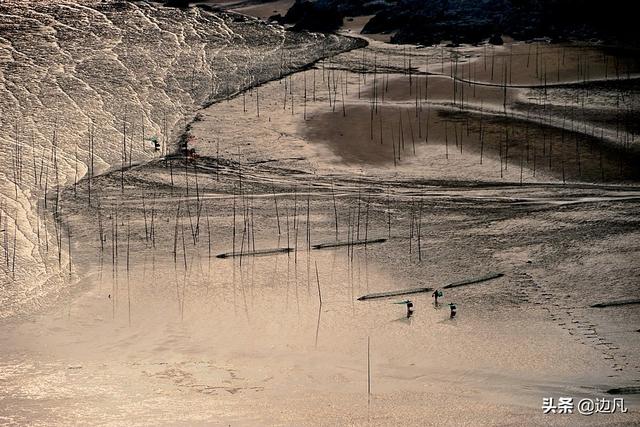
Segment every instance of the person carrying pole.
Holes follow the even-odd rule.
[[[435,307],[438,307],[438,298],[443,296],[443,292],[441,290],[437,289],[433,292],[432,296],[434,299],[435,303]]]

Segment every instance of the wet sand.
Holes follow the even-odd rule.
[[[417,118],[414,110],[404,107],[380,107],[374,117],[372,130],[370,108],[363,106],[351,106],[347,117],[329,111],[308,121],[304,136],[309,140],[327,144],[345,163],[357,165],[384,165],[391,166],[400,164],[406,159],[429,159],[440,164],[426,166],[438,170],[459,167],[458,163],[448,165],[448,160],[459,157],[474,158],[479,169],[482,160],[500,158],[503,165],[503,175],[509,168],[518,172],[522,169],[523,180],[535,179],[535,173],[553,176],[564,181],[618,182],[626,180],[637,181],[639,160],[635,154],[628,155],[610,146],[602,146],[600,139],[574,132],[560,130],[551,126],[498,116],[455,111],[436,107],[418,113]]]
[[[200,423],[252,425],[310,425],[342,423],[389,425],[406,419],[411,424],[591,423],[595,425],[634,420],[634,415],[586,417],[578,415],[551,420],[540,412],[542,396],[600,397],[612,385],[627,384],[638,364],[633,350],[638,342],[623,340],[610,318],[593,320],[588,304],[602,297],[590,291],[592,282],[615,276],[622,286],[609,289],[610,299],[629,293],[637,227],[632,211],[637,207],[639,191],[630,200],[595,189],[529,186],[527,200],[516,187],[478,188],[393,185],[388,206],[384,187],[369,178],[356,184],[335,182],[339,239],[388,236],[388,217],[391,213],[391,239],[384,244],[308,252],[307,230],[313,243],[335,240],[332,197],[328,181],[312,177],[289,183],[285,174],[269,186],[274,171],[268,166],[243,166],[243,197],[226,191],[240,186],[237,171],[206,172],[204,160],[197,174],[203,215],[198,219],[185,213],[197,211],[194,172],[190,172],[189,197],[180,161],[174,163],[174,187],[158,187],[158,174],[170,181],[170,169],[159,162],[153,174],[143,168],[126,172],[127,190],[119,190],[119,173],[103,176],[97,185],[102,197],[103,222],[117,210],[119,243],[115,257],[111,229],[101,252],[95,221],[97,210],[87,211],[83,194],[77,200],[67,193],[64,209],[74,223],[86,225],[76,232],[75,261],[91,273],[60,308],[4,329],[2,340],[6,412],[17,422],[66,424],[101,419],[110,424]],[[447,306],[435,310],[429,294],[410,296],[416,306],[416,316],[406,321],[403,305],[390,304],[398,299],[363,302],[354,300],[365,293],[416,286],[436,286],[489,271],[504,271],[505,277],[491,282],[445,291],[444,301],[458,303],[458,319],[449,320]],[[234,198],[236,209],[236,250],[292,245],[296,250],[288,255],[218,259],[214,255],[232,250]],[[619,242],[607,271],[596,270],[598,253],[582,243],[613,249],[610,238]],[[146,237],[142,195],[156,213],[155,246]],[[372,396],[367,404],[367,337],[371,344]],[[415,229],[420,208],[422,232],[419,251]],[[579,199],[595,195],[603,197],[600,206]],[[275,200],[267,188],[275,188],[281,231],[279,236]],[[637,310],[624,310],[630,322],[638,321]],[[567,268],[567,260],[580,259],[580,268]],[[192,227],[201,227],[195,245],[192,241]],[[571,274],[571,285],[554,283]],[[79,394],[86,396],[81,407],[75,403]],[[634,412],[637,404],[631,396],[627,401]],[[176,224],[178,232],[176,254],[173,258]],[[560,210],[555,203],[563,201],[569,204]],[[178,200],[183,213],[176,218]],[[599,346],[599,340],[615,344]]]
[[[584,140],[583,174],[576,174],[569,153],[556,146],[534,175],[532,159],[564,135],[556,127],[483,115],[487,146],[480,164],[478,142],[479,118],[476,110],[418,102],[423,114],[429,109],[430,140],[414,147],[410,137],[416,134],[413,97],[400,95],[378,105],[384,143],[371,142],[371,80],[357,80],[361,50],[335,57],[311,69],[264,85],[201,111],[188,129],[199,159],[187,162],[179,155],[102,175],[93,181],[94,204],[89,207],[86,181],[61,193],[61,209],[73,232],[72,249],[77,285],[50,311],[12,321],[0,334],[2,369],[2,411],[11,423],[41,425],[102,422],[106,424],[321,425],[506,425],[613,425],[638,422],[638,395],[625,396],[630,413],[594,416],[541,414],[542,397],[602,398],[610,388],[638,385],[640,370],[637,305],[595,309],[590,304],[638,296],[638,210],[640,192],[631,172],[618,177],[612,172],[620,153],[613,144],[604,154],[607,183],[598,182],[597,142]],[[458,304],[458,318],[450,321],[447,306],[434,308],[429,294],[411,296],[417,311],[409,321],[397,299],[363,302],[355,301],[361,294],[420,286],[434,287],[491,271],[506,274],[492,281],[445,291],[444,301]],[[385,243],[325,250],[308,250],[312,244],[386,237]],[[247,251],[291,246],[290,254],[250,257]],[[509,156],[494,145],[506,128],[514,134]],[[564,185],[554,155],[566,160],[567,179]],[[523,127],[532,132],[529,148],[523,152]],[[367,342],[370,346],[371,395],[368,391]],[[407,118],[393,135],[396,111]],[[219,260],[217,253],[242,252],[244,256]],[[394,50],[396,66],[406,57],[401,49]],[[402,156],[394,164],[391,140]],[[340,78],[350,82],[342,93]]]
[[[597,46],[579,43],[567,44],[552,44],[542,41],[528,43],[518,42],[505,44],[501,46],[484,45],[480,47],[463,47],[454,50],[454,55],[442,55],[434,59],[450,71],[455,69],[455,75],[461,79],[500,85],[504,83],[511,85],[548,85],[609,79],[614,80],[637,76],[639,66],[637,52],[633,49],[615,49],[605,46]]]

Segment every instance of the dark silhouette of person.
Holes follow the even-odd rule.
[[[457,307],[456,306],[454,303],[451,303],[449,304],[450,308],[450,319],[451,319],[455,318],[456,314]]]
[[[412,301],[408,300],[406,301],[407,313],[407,318],[410,318],[413,314],[414,310]]]
[[[435,305],[437,308],[438,304],[438,299],[441,295],[442,297],[442,292],[438,289],[437,289],[433,292],[432,297],[433,297],[435,301]]]

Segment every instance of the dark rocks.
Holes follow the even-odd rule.
[[[336,8],[322,2],[315,2],[307,0],[296,0],[293,6],[289,9],[284,17],[278,18],[278,14],[271,17],[281,24],[292,24],[295,31],[300,31],[304,30],[314,32],[333,32],[339,29],[342,25],[344,16]]]
[[[284,16],[274,15],[269,18],[282,24],[288,24],[292,25],[294,30],[304,30],[318,32],[333,32],[337,30],[341,27],[346,16],[357,16],[374,14],[389,7],[392,3],[384,0],[297,0]]]
[[[503,45],[504,43],[502,38],[501,35],[498,34],[494,34],[489,38],[488,42],[493,45]]]
[[[189,1],[187,0],[168,0],[163,4],[168,7],[173,7],[178,8],[185,9],[189,7]]]
[[[494,45],[503,45],[502,34],[518,40],[527,40],[543,37],[555,42],[562,42],[574,39],[604,41],[608,44],[640,45],[640,27],[635,24],[634,3],[622,0],[611,0],[604,6],[600,0],[297,0],[285,15],[275,14],[269,17],[270,21],[291,25],[294,30],[332,33],[342,26],[345,17],[369,15],[375,15],[362,29],[362,34],[393,33],[391,43],[405,43],[431,45],[446,41],[456,46],[462,43],[476,44],[486,41]],[[189,8],[189,0],[165,0],[166,7]]]

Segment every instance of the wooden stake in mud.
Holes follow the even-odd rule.
[[[101,207],[99,205],[98,208],[98,219],[99,235],[101,250],[101,258],[104,251],[104,243],[106,239],[105,236],[104,226],[103,223],[101,211]]]
[[[344,96],[345,95],[344,90],[345,90],[342,82],[342,78],[340,79],[341,97],[342,103],[343,117],[346,117],[346,110]]]
[[[392,143],[393,153],[394,167],[398,166],[397,165],[397,161],[396,150],[395,140],[394,136],[393,127],[391,128],[392,132]]]
[[[131,306],[130,283],[130,228],[129,217],[127,220],[127,239],[126,262],[127,286],[128,313],[128,321],[130,327],[131,325]]]
[[[371,374],[370,353],[370,337],[367,337],[367,385],[368,401],[368,405],[370,405],[371,397]]]
[[[447,122],[445,119],[445,157],[448,161],[449,156],[448,155],[448,137],[447,126]]]
[[[332,195],[334,211],[335,225],[335,229],[336,243],[338,240],[338,218],[336,202],[335,195],[334,186],[333,182],[331,187],[332,191]]]
[[[123,137],[121,161],[121,191],[124,191],[124,172],[126,161],[126,115],[123,120]]]
[[[178,268],[177,267],[177,251],[178,229],[178,221],[180,213],[180,208],[181,200],[179,200],[176,212],[174,230],[174,242],[173,249],[174,267]]]
[[[14,216],[14,220],[13,239],[13,244],[12,265],[12,279],[15,280],[15,273],[16,259],[17,229],[17,211]],[[69,262],[71,262],[71,258],[69,258]]]
[[[358,192],[358,202],[357,209],[356,230],[356,239],[360,240],[360,228],[361,208],[361,190],[359,187]]]
[[[75,147],[75,165],[74,184],[74,197],[78,196],[77,195],[77,191],[78,173],[78,146],[76,142]]]
[[[132,164],[132,149],[134,144],[135,126],[135,119],[132,119],[132,124],[130,132],[129,154],[128,163],[128,167],[131,168]]]
[[[600,144],[599,149],[599,162],[601,177],[601,181],[605,181],[604,171],[603,166],[603,162],[602,147]],[[601,130],[601,140],[603,140],[603,130]]]
[[[278,205],[277,198],[274,187],[272,187],[272,192],[273,192],[275,208],[277,220],[278,234],[279,235],[281,235],[281,228],[280,224],[279,215]]]
[[[500,177],[503,178],[503,148],[502,139],[500,139],[499,142],[500,146],[499,150],[500,164]],[[505,128],[505,133],[506,131],[506,126]]]
[[[311,250],[311,244],[310,240],[311,236],[310,217],[310,190],[308,187],[307,202],[307,216],[306,220],[307,232],[307,248],[310,253]]]
[[[579,145],[579,141],[577,133],[576,136],[576,162],[578,171],[578,175],[581,179],[582,170],[581,172],[581,163]]]
[[[369,218],[370,196],[368,193],[367,195],[366,205],[365,216],[365,237],[364,235],[365,243],[365,250],[367,247],[368,238]]]
[[[509,129],[508,125],[505,125],[505,146],[504,167],[504,171],[508,170],[509,150]],[[543,141],[544,143],[544,138]]]
[[[259,88],[260,87],[256,86],[256,109],[257,117],[260,117],[259,102]]]
[[[537,176],[536,175],[536,162],[537,152],[536,141],[534,138],[533,143],[533,177]]]
[[[236,251],[235,245],[236,239],[236,188],[234,184],[233,195],[233,221],[232,242],[232,250],[234,254]]]
[[[319,275],[318,270],[317,261],[315,261],[315,268],[317,283],[318,293],[319,301],[319,305],[322,306],[322,297],[319,279]]]
[[[413,131],[413,126],[411,120],[411,118],[408,113],[408,117],[410,132],[412,141],[413,153],[414,157],[416,153],[415,148],[415,139]]]
[[[425,125],[426,129],[425,138],[425,143],[428,144],[429,136],[429,126],[430,114],[430,110],[429,106],[427,106],[426,121]]]
[[[94,174],[94,128],[93,121],[90,126],[89,141],[90,162],[89,166],[88,189],[88,198],[89,206],[91,206],[91,186]]]
[[[387,202],[388,222],[388,237],[390,240],[391,236],[391,218],[390,199],[390,191],[388,187],[387,189]]]
[[[156,195],[154,191],[153,196],[151,210],[151,216],[150,233],[152,246],[155,251],[155,199]]]
[[[183,253],[183,260],[184,264],[185,274],[186,276],[187,268],[186,245],[184,235],[184,227],[182,224],[182,219],[181,222],[180,226],[181,232],[182,247]]]
[[[219,171],[220,167],[219,154],[219,139],[216,139],[216,181],[219,181]]]
[[[484,139],[483,118],[483,110],[482,99],[481,101],[480,120],[479,131],[480,145],[481,143],[480,150],[480,165],[482,165],[483,159],[484,143]]]
[[[417,239],[418,251],[419,261],[422,261],[421,252],[421,229],[422,209],[422,201],[421,199],[419,206],[419,211],[417,227]]]
[[[207,208],[206,217],[207,227],[208,245],[208,249],[209,269],[210,267],[210,261],[212,253],[211,237],[210,224],[209,216],[210,216],[209,210]]]
[[[415,202],[412,197],[411,204],[411,212],[410,219],[409,236],[408,240],[409,246],[409,253],[411,256],[412,250],[412,242],[414,233],[415,215],[415,207],[414,209]]]

